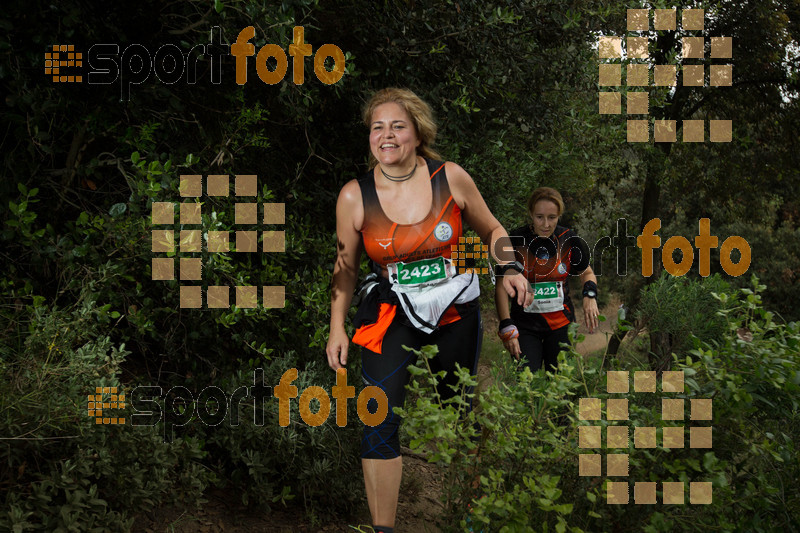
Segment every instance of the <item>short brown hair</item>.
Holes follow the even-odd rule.
[[[559,218],[563,214],[565,207],[561,194],[555,189],[548,187],[541,187],[534,190],[529,197],[527,203],[528,213],[531,214],[537,202],[544,200],[552,201],[558,207],[558,214]]]
[[[398,88],[385,88],[375,93],[364,106],[362,115],[364,123],[368,128],[371,124],[372,116],[377,107],[386,103],[396,103],[408,114],[415,128],[416,133],[420,141],[417,151],[419,155],[432,159],[441,159],[440,155],[432,148],[437,132],[437,127],[430,107],[411,90]],[[378,162],[370,152],[369,165],[372,169]]]

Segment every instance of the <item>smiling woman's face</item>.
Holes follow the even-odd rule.
[[[416,156],[416,149],[420,142],[410,117],[401,106],[393,102],[389,102],[376,107],[372,116],[369,139],[371,152],[380,164],[387,166],[411,166]]]
[[[538,201],[534,206],[531,216],[533,220],[534,230],[536,234],[542,237],[550,237],[554,231],[559,218],[558,209],[558,205],[552,201],[543,199]]]

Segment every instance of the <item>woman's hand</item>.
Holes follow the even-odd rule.
[[[514,275],[510,273],[502,276],[502,283],[505,290],[511,298],[516,298],[517,303],[524,308],[531,304],[533,300],[533,293],[528,291],[529,285],[528,281],[523,275],[519,274]]]
[[[598,317],[599,313],[596,299],[594,298],[584,297],[583,304],[584,320],[590,334],[598,327]]]
[[[514,338],[509,340],[503,340],[503,344],[506,350],[518,360],[521,353],[521,350],[519,344],[518,338]]]
[[[326,348],[326,352],[329,366],[334,370],[344,367],[347,363],[349,339],[345,330],[342,326],[338,328],[332,328],[330,333],[328,342]]]

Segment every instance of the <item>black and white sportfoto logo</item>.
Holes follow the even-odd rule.
[[[154,52],[143,45],[134,43],[121,48],[119,44],[93,44],[85,55],[75,50],[73,45],[52,45],[45,54],[45,74],[54,82],[87,83],[91,85],[108,85],[119,82],[121,102],[131,100],[131,86],[145,84],[153,74],[159,82],[169,85],[180,83],[195,85],[198,81],[198,64],[208,60],[211,84],[220,85],[223,77],[223,61],[229,56],[234,56],[234,72],[236,83],[241,86],[248,81],[248,57],[255,56],[255,72],[263,83],[273,85],[283,80],[288,69],[288,58],[283,48],[276,44],[266,44],[257,51],[251,40],[256,36],[253,25],[242,29],[233,45],[222,43],[221,27],[213,26],[208,44],[197,44],[186,52],[175,44],[163,44]],[[288,47],[288,55],[292,57],[292,81],[301,86],[305,80],[305,57],[313,56],[313,71],[321,82],[330,85],[337,83],[344,75],[346,60],[340,48],[332,44],[323,44],[314,53],[312,45],[304,42],[304,27],[296,26],[293,30],[293,41]],[[333,68],[329,71],[325,65],[330,58]],[[271,71],[269,64],[275,65]]]

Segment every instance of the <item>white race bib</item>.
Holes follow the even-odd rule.
[[[564,303],[564,291],[562,282],[539,282],[531,285],[534,297],[533,302],[523,310],[526,312],[533,313],[548,313],[562,310]]]
[[[390,282],[394,285],[399,285],[407,287],[412,286],[422,286],[437,285],[453,277],[453,268],[450,261],[442,257],[430,258],[408,263],[399,262],[386,264]]]

